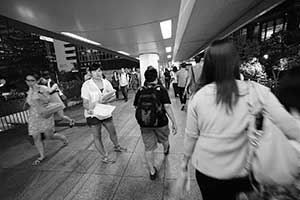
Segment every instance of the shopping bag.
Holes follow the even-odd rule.
[[[94,107],[93,113],[94,117],[96,117],[101,120],[106,119],[112,116],[112,114],[113,110],[114,112],[115,106],[104,104],[98,104],[100,103],[96,104],[95,109]]]
[[[38,111],[41,116],[45,118],[48,118],[55,113],[59,111],[64,109],[66,107],[63,104],[59,103],[49,103],[45,105],[39,107],[39,111]]]

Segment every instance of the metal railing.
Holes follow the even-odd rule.
[[[27,124],[28,118],[28,113],[29,111],[24,108],[24,106],[25,98],[21,98],[19,99],[1,100],[0,103],[0,132],[4,132],[17,126],[23,125]]]

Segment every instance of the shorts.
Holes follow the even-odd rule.
[[[145,151],[152,151],[156,149],[157,147],[157,143],[163,143],[167,141],[170,133],[169,126],[168,125],[161,127],[149,128],[145,128],[141,127],[141,133],[143,141],[145,147]]]
[[[98,118],[94,117],[88,117],[87,119],[86,117],[87,125],[90,126],[97,125],[103,123],[103,122],[112,120],[112,117],[106,118],[108,119],[99,120]]]

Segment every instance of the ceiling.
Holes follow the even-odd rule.
[[[213,39],[222,37],[236,29],[265,11],[283,1],[284,0],[190,0],[182,0],[182,5],[180,0],[91,0],[87,1],[77,0],[1,0],[0,14],[18,21],[29,24],[54,33],[69,32],[79,35],[100,43],[106,48],[116,51],[123,51],[128,53],[133,57],[137,57],[141,54],[148,53],[158,53],[160,57],[160,62],[165,63],[168,61],[165,47],[170,46],[172,47],[173,60],[180,61],[188,59],[203,50]],[[160,22],[168,19],[172,19],[172,38],[163,40],[159,22]]]

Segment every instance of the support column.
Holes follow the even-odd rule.
[[[144,74],[148,66],[153,66],[159,73],[159,68],[158,64],[159,56],[157,53],[149,53],[145,54],[140,54],[139,57],[140,68],[141,78],[141,85],[143,85],[145,80]]]

